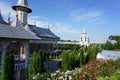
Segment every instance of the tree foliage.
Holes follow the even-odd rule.
[[[85,57],[84,48],[80,48],[79,50],[80,58],[80,66],[82,66],[85,62]]]
[[[120,36],[116,35],[115,36],[112,35],[110,36],[109,37],[110,40],[120,41]]]
[[[95,60],[97,56],[98,52],[100,52],[100,50],[99,45],[95,44],[91,45],[89,45],[87,49],[86,56],[86,61],[88,62],[90,60]],[[87,58],[88,58],[88,59],[87,60]]]
[[[87,61],[94,60],[95,60],[98,52],[101,51],[99,49],[99,45],[93,44],[95,45],[90,45],[87,47],[88,46],[77,47],[79,46],[74,46],[72,50],[70,52],[66,51],[62,53],[62,68],[63,70],[72,69],[76,69],[74,68],[79,67],[87,63],[89,62]]]
[[[109,41],[108,41],[103,45],[103,49],[107,50],[111,50],[114,49],[114,45]]]
[[[32,77],[38,73],[42,73],[43,71],[43,66],[44,68],[43,61],[43,57],[41,51],[37,52],[39,53],[34,52],[32,58],[30,59],[29,68],[28,75],[29,73],[29,80],[32,80]]]
[[[62,62],[61,66],[64,71],[69,70],[67,69],[71,69],[70,62],[70,57],[67,51],[64,51],[62,54]]]
[[[14,58],[13,54],[9,51],[7,51],[4,56],[3,58],[2,65],[2,70],[1,79],[4,80],[14,80]]]
[[[102,46],[103,49],[108,50],[115,50],[120,49],[120,36],[116,35],[115,36],[111,35],[110,37],[109,35],[109,41],[108,41],[103,45]],[[113,42],[112,44],[112,40],[113,40],[117,42]]]

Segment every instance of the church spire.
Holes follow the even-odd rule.
[[[82,33],[85,34],[86,34],[86,29],[84,27]]]
[[[18,19],[22,22],[24,26],[27,24],[27,14],[32,12],[33,11],[29,8],[27,0],[18,0],[18,1],[17,5],[16,5],[12,7],[16,12],[17,16],[18,14]]]

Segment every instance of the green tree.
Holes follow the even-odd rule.
[[[33,67],[37,64],[35,64],[36,52],[34,52],[31,59],[30,59],[28,72],[29,78],[29,80],[32,80],[32,78],[35,74],[35,67]]]
[[[98,52],[100,52],[100,50],[99,45],[95,45],[93,49],[93,55],[94,53],[93,58],[94,59],[96,59]]]
[[[61,66],[64,71],[65,71],[71,68],[70,64],[69,53],[66,51],[65,50],[62,54],[62,62]]]
[[[109,41],[108,41],[104,44],[103,48],[106,50],[110,50],[114,49],[114,45]]]
[[[115,35],[115,36],[112,35],[110,36],[109,37],[110,40],[120,41],[120,36],[119,35]]]
[[[120,49],[120,41],[119,41],[114,44],[114,49]]]
[[[91,58],[92,60],[93,54],[93,50],[92,52],[93,48],[92,50],[92,45],[90,45],[87,47],[86,56],[86,64]]]
[[[42,54],[43,56],[42,51],[39,51],[38,56],[39,60],[38,65],[38,72],[41,73],[45,70],[43,70],[44,68],[43,59]]]
[[[84,48],[80,48],[79,50],[80,60],[80,66],[82,66],[85,62],[85,55]]]
[[[72,50],[70,55],[68,56],[70,56],[70,60],[71,68],[74,69],[75,69],[75,68],[80,66],[80,57],[78,52],[79,51],[75,49],[73,50]]]
[[[14,80],[14,58],[13,54],[9,51],[7,51],[4,56],[3,59],[2,66],[2,70],[1,79],[4,80]]]
[[[38,73],[42,73],[43,71],[43,67],[44,67],[43,63],[43,59],[41,51],[37,52],[39,53],[34,52],[31,59],[30,60],[28,72],[29,76],[29,80],[32,80],[32,77]]]

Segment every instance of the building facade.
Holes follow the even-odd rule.
[[[11,8],[16,11],[16,15],[14,21],[10,22],[10,17],[9,19],[9,23],[5,22],[0,12],[0,74],[2,71],[1,72],[2,66],[2,61],[5,53],[8,48],[13,54],[14,52],[14,63],[15,61],[14,68],[14,79],[17,80],[26,80],[29,58],[34,51],[39,51],[41,49],[48,50],[52,50],[54,46],[60,38],[53,33],[49,28],[42,28],[38,26],[34,25],[28,24],[27,19],[27,15],[33,11],[29,8],[27,0],[18,0],[17,4]]]
[[[53,50],[54,49],[54,45],[56,45],[56,41],[59,41],[60,38],[53,33],[50,29],[51,28],[42,28],[42,27],[30,24],[27,23],[27,17],[28,13],[30,13],[33,11],[29,8],[27,0],[18,0],[18,2],[15,6],[11,7],[16,11],[16,16],[18,16],[18,18],[22,23],[26,30],[27,30],[31,33],[35,35],[41,39],[37,40],[30,40],[30,54],[32,54],[35,50],[36,52],[42,49],[43,50]]]
[[[2,17],[1,12],[0,14],[0,74],[2,71],[1,72],[2,66],[2,62],[4,55],[6,51],[7,50],[9,49],[14,55],[14,74],[15,72],[14,76],[15,74],[14,79],[17,80],[25,80],[25,79],[27,75],[24,74],[27,74],[27,71],[29,59],[29,48],[30,40],[40,40],[38,39],[40,38],[35,35],[31,33],[24,28],[22,24],[17,17],[15,19],[11,25],[5,22]]]

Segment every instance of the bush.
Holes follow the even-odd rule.
[[[14,57],[12,53],[8,51],[7,51],[4,56],[3,59],[2,66],[2,70],[1,79],[4,80],[14,80]]]
[[[70,61],[69,57],[70,59],[69,54],[67,51],[64,51],[62,54],[62,62],[61,66],[64,71],[69,70],[67,69],[71,69],[70,62]]]
[[[44,68],[42,54],[40,50],[39,53],[35,53],[34,51],[32,58],[30,59],[29,68],[28,75],[29,73],[29,80],[32,80],[33,76],[37,74],[38,73],[42,73],[43,72],[43,68]]]

